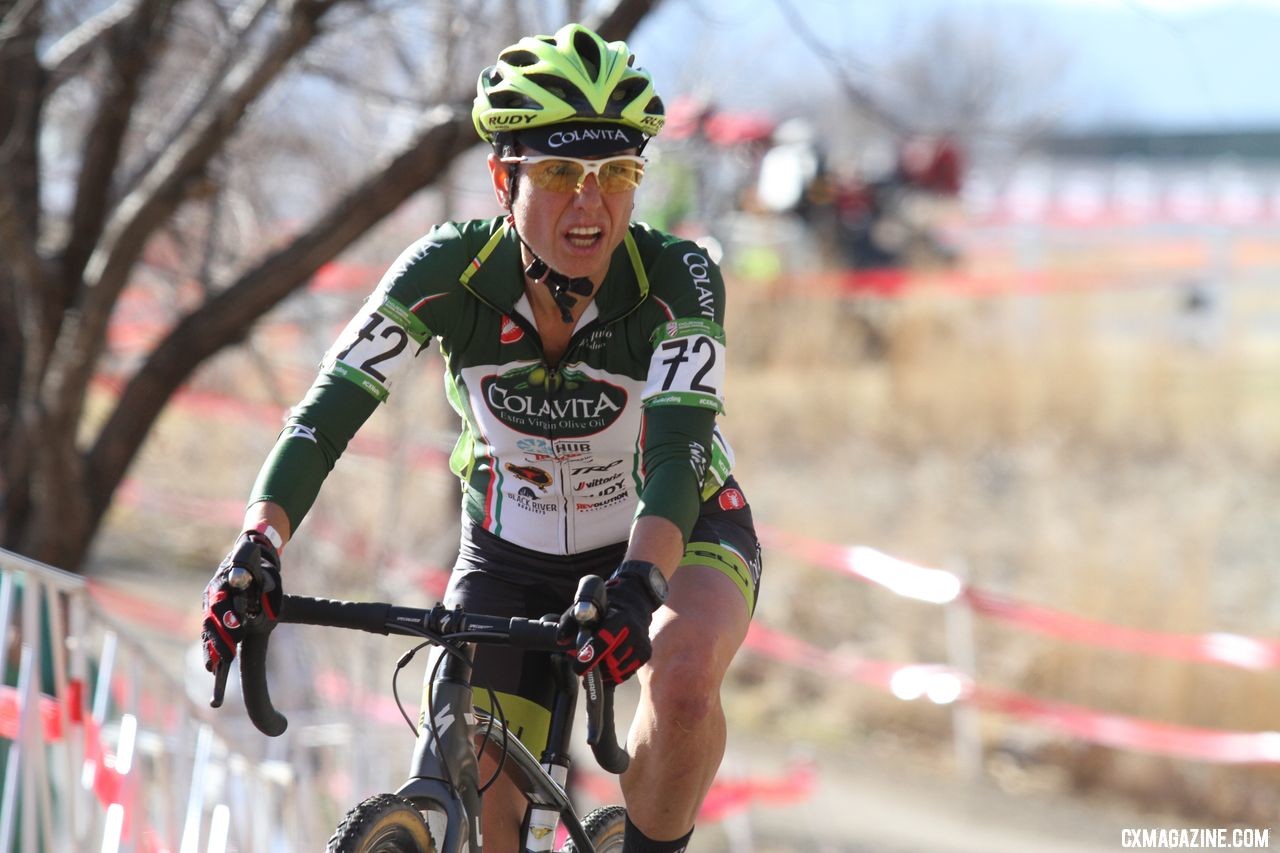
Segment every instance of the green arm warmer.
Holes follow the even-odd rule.
[[[644,411],[645,422],[642,455],[645,476],[636,518],[652,515],[668,519],[678,526],[686,543],[700,512],[702,482],[710,456],[716,412],[684,406],[649,407]]]
[[[270,501],[281,505],[289,519],[291,531],[295,532],[316,498],[323,482],[355,433],[377,407],[378,400],[349,380],[323,374],[317,379],[302,402],[292,412],[274,448],[261,469],[253,488],[250,505],[262,501]]]

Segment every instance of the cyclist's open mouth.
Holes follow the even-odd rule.
[[[603,239],[604,231],[598,227],[575,227],[569,229],[564,235],[567,242],[573,247],[579,249],[592,249]]]

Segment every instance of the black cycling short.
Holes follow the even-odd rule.
[[[623,542],[574,555],[550,555],[515,546],[464,519],[460,550],[443,602],[448,606],[491,615],[533,618],[562,613],[572,602],[580,578],[591,573],[608,579],[623,559],[627,544]],[[489,710],[488,687],[496,691],[510,730],[537,756],[543,752],[554,690],[547,654],[480,645],[476,647],[473,677],[475,705]],[[705,501],[690,535],[683,562],[719,567],[741,589],[750,612],[754,611],[761,575],[760,550],[749,507],[731,476],[725,486]]]

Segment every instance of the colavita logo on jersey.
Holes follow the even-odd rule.
[[[549,371],[541,365],[513,369],[504,374],[489,376],[482,380],[481,388],[486,405],[499,421],[517,431],[529,435],[555,435],[559,437],[577,437],[595,434],[613,424],[622,413],[628,398],[625,389],[573,370]]]

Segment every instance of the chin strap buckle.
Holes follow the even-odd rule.
[[[585,296],[592,292],[593,286],[589,278],[585,277],[572,278],[552,269],[540,258],[535,255],[533,260],[524,270],[526,276],[535,281],[542,281],[548,288],[561,313],[562,320],[567,323],[573,322],[571,310],[576,304],[578,300],[569,293]]]

